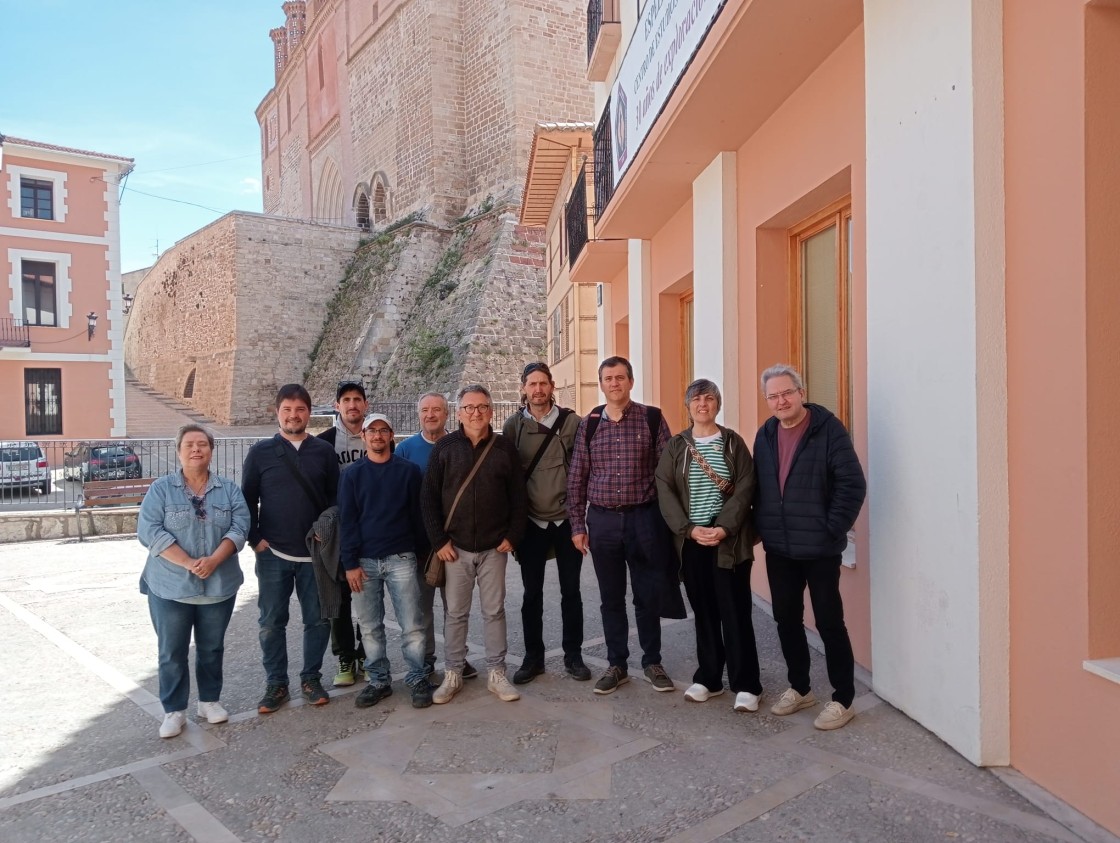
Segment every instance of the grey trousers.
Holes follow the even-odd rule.
[[[444,632],[445,642],[445,665],[448,670],[462,671],[465,662],[467,633],[475,583],[478,585],[480,608],[484,624],[484,637],[488,669],[505,671],[505,662],[507,650],[507,630],[504,604],[506,592],[505,580],[508,555],[492,549],[478,552],[470,552],[456,546],[457,560],[445,565],[446,579],[444,593],[447,609]]]

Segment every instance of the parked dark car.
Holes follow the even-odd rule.
[[[73,450],[64,455],[64,478],[79,481],[137,478],[142,477],[142,462],[131,446],[122,442],[101,444],[81,443]]]
[[[0,488],[37,488],[44,494],[51,492],[51,476],[48,461],[42,449],[37,443],[24,441],[0,442]]]

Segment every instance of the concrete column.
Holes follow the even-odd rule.
[[[719,385],[723,396],[722,421],[736,430],[740,427],[740,380],[738,372],[738,314],[736,153],[722,151],[693,182],[693,232],[694,356],[696,377],[708,377]]]
[[[651,241],[630,239],[628,243],[628,313],[630,358],[634,371],[635,382],[632,394],[633,399],[641,403],[647,403],[653,400],[652,346],[654,329],[651,287]]]
[[[1002,0],[949,0],[934,4],[865,0],[867,181],[868,421],[872,651],[875,691],[944,739],[974,763],[999,766],[1009,761],[1008,498],[1004,288]]]
[[[611,291],[608,285],[600,282],[597,286],[597,322],[596,327],[597,357],[596,366],[605,358],[614,354],[614,346],[613,313]]]

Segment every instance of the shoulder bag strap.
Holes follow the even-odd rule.
[[[525,477],[528,478],[537,466],[542,458],[552,438],[557,432],[565,420],[566,416],[562,408],[554,427],[549,427],[538,422],[538,427],[544,431],[544,440],[529,465],[525,471]]]
[[[327,508],[321,498],[317,495],[293,461],[290,454],[283,444],[278,442],[276,446],[277,453],[304,491],[310,500],[320,513]]]
[[[492,448],[497,434],[491,432],[490,440],[484,449],[483,453],[475,463],[471,470],[456,494],[445,520],[444,529],[445,533],[449,530],[454,513],[461,498],[465,490],[476,474]]]
[[[735,489],[734,483],[730,480],[719,475],[703,457],[693,443],[688,442],[687,447],[694,460],[708,477],[717,487],[721,493],[727,497],[732,496]]]

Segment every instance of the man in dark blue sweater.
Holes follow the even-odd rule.
[[[427,678],[416,550],[425,544],[423,522],[419,502],[422,474],[416,464],[392,454],[393,433],[388,417],[371,413],[363,422],[362,433],[366,455],[343,474],[339,492],[339,516],[341,528],[341,559],[352,594],[352,606],[361,626],[369,685],[358,694],[355,703],[358,708],[371,707],[392,693],[390,668],[384,630],[384,594],[387,589],[402,633],[402,650],[408,669],[405,681],[410,688],[413,707],[422,708],[432,705],[432,690]]]
[[[308,435],[306,428],[310,417],[311,398],[304,386],[289,383],[279,389],[276,400],[279,433],[256,444],[247,453],[243,470],[242,490],[250,511],[249,542],[256,554],[260,637],[263,664],[267,675],[267,689],[258,707],[260,713],[272,713],[289,699],[286,629],[289,618],[289,601],[294,589],[298,597],[303,621],[303,667],[300,674],[302,695],[312,705],[324,705],[330,700],[321,683],[322,662],[330,634],[329,621],[321,616],[318,591],[305,538],[322,512],[336,503],[339,469],[333,447],[322,440]]]

